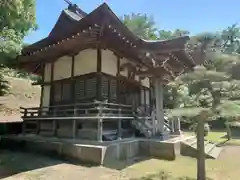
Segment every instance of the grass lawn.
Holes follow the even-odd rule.
[[[228,145],[240,145],[240,138],[238,139],[234,139],[234,138],[229,141],[227,139],[225,136],[226,134],[226,132],[222,131],[216,131],[212,130],[214,131],[209,132],[208,136],[205,138],[208,139],[210,141],[221,144]],[[184,132],[184,134],[189,135],[196,135],[192,132]]]
[[[128,173],[133,175],[133,173],[137,174],[141,176],[147,176],[143,174],[146,173],[154,173],[162,171],[169,172],[172,176],[176,178],[179,177],[187,176],[191,178],[196,178],[196,170],[197,168],[196,159],[188,157],[179,156],[175,161],[150,160],[140,163],[136,164],[131,167],[127,168],[126,170]],[[221,156],[216,160],[207,159],[206,162],[206,168],[207,176],[212,179],[217,180],[235,180],[239,179],[239,172],[240,158],[238,157],[233,157],[232,154],[236,153],[240,150],[239,146],[238,149],[234,149],[236,148],[232,146],[230,147],[224,147],[228,149],[224,149]],[[144,178],[141,179],[144,180]]]

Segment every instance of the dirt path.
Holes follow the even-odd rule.
[[[120,171],[108,169],[103,167],[87,167],[76,165],[69,164],[59,160],[52,159],[38,155],[17,152],[1,151],[0,158],[1,162],[0,163],[0,179],[2,178],[5,180],[57,180],[61,179],[68,180],[73,180],[77,179],[86,180],[94,180],[98,179],[102,180],[119,179],[128,179],[124,173]]]
[[[157,173],[161,170],[172,172],[173,175],[178,176],[182,176],[187,174],[193,178],[196,174],[196,159],[185,157],[180,157],[173,161],[164,161],[151,159],[146,161],[141,162],[120,171],[101,167],[88,167],[70,164],[62,161],[38,155],[16,152],[4,151],[0,151],[0,179],[7,180],[57,180],[61,179],[68,180],[73,180],[77,179],[86,180],[128,180],[134,177],[145,176],[148,172],[153,173]],[[239,179],[240,156],[238,154],[240,151],[240,146],[226,146],[222,152],[218,160],[207,160],[207,174],[212,178],[219,180],[235,180]]]

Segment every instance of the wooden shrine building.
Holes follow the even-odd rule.
[[[133,136],[136,130],[143,131],[145,126],[152,130],[150,125],[145,125],[152,122],[150,116],[153,109],[154,97],[161,100],[162,96],[157,92],[154,94],[151,87],[156,87],[163,83],[175,78],[180,74],[187,70],[191,70],[196,64],[196,60],[193,54],[186,52],[185,45],[190,37],[182,37],[167,41],[148,41],[141,39],[133,34],[119,19],[111,10],[108,5],[105,3],[100,6],[88,14],[83,11],[75,5],[70,5],[67,9],[63,10],[53,29],[47,37],[23,49],[22,54],[18,57],[21,67],[27,71],[41,75],[42,79],[37,85],[41,85],[41,100],[40,107],[35,107],[27,109],[23,108],[23,118],[24,122],[23,133],[32,133],[44,136],[54,136],[66,138],[73,138],[97,140],[111,140]],[[141,109],[142,115],[136,116],[138,109]],[[161,102],[155,101],[158,108],[162,106]],[[148,136],[153,136],[159,129],[155,129],[155,132]],[[141,132],[147,136],[147,132]],[[160,118],[160,113],[156,113]]]

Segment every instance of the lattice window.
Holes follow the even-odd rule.
[[[76,100],[80,100],[85,98],[85,89],[84,91],[85,87],[85,81],[83,80],[79,80],[81,79],[75,81],[75,98]]]
[[[110,80],[110,97],[111,101],[116,101],[117,97],[117,81],[115,79],[111,79],[113,80]]]
[[[62,101],[69,101],[71,98],[71,85],[68,81],[67,83],[63,83],[62,86]]]
[[[53,93],[54,101],[57,102],[61,101],[61,96],[62,92],[61,83],[57,83],[53,85]]]
[[[104,97],[108,97],[108,92],[109,94],[108,90],[109,80],[107,77],[103,76],[102,79],[102,85],[101,83],[102,90],[102,94]]]
[[[86,98],[92,98],[96,96],[96,79],[94,76],[93,78],[87,79],[86,82]]]

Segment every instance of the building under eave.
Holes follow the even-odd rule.
[[[22,54],[18,57],[21,67],[27,71],[41,75],[43,79],[39,83],[42,89],[40,107],[24,109],[23,116],[24,124],[23,133],[34,133],[43,136],[54,136],[66,138],[72,138],[96,140],[100,141],[105,140],[112,140],[121,138],[132,137],[136,130],[145,136],[150,137],[162,132],[165,125],[171,132],[171,128],[164,124],[163,120],[158,121],[157,126],[150,124],[156,122],[151,120],[150,115],[154,107],[153,94],[151,90],[151,84],[161,89],[160,84],[172,80],[185,71],[190,70],[197,64],[201,62],[200,53],[190,53],[185,50],[185,46],[190,37],[182,37],[167,41],[148,41],[141,39],[133,34],[119,19],[112,11],[106,3],[103,4],[88,14],[81,10],[77,6],[71,5],[65,10],[61,14],[49,36],[23,49]],[[162,109],[161,102],[157,100],[156,106]],[[162,101],[162,96],[157,93],[155,97]],[[157,112],[157,119],[159,119],[159,112]]]

